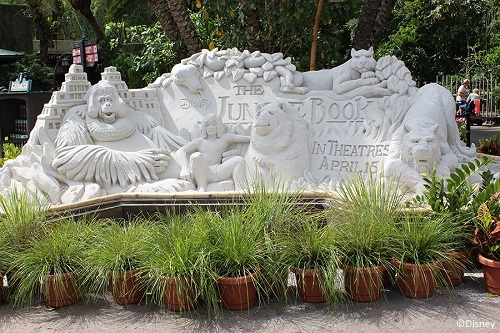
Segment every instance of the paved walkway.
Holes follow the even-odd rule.
[[[117,305],[109,299],[101,299],[96,303],[88,305],[82,303],[48,312],[42,305],[27,310],[14,310],[7,304],[0,305],[0,332],[16,333],[34,332],[38,333],[51,332],[119,332],[123,333],[136,332],[252,332],[280,333],[311,332],[370,332],[424,332],[455,333],[500,331],[500,297],[487,295],[484,289],[482,273],[467,274],[464,284],[456,288],[456,293],[450,295],[447,291],[439,287],[433,297],[417,300],[405,298],[393,287],[386,289],[381,300],[369,303],[346,303],[333,310],[328,310],[325,304],[312,304],[293,299],[292,303],[285,307],[277,303],[273,303],[241,312],[224,311],[221,316],[211,320],[207,317],[203,307],[197,313],[181,316],[154,305],[143,304],[124,306]]]

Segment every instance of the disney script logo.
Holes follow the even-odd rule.
[[[179,106],[183,109],[187,109],[192,107],[195,108],[202,108],[207,109],[212,106],[212,102],[206,99],[199,100],[181,99],[182,104]]]

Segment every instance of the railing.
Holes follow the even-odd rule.
[[[499,80],[491,74],[487,75],[482,74],[480,75],[473,75],[470,80],[471,80],[470,89],[479,88],[482,103],[481,116],[491,121],[496,120],[500,118],[500,108],[494,103],[493,92],[498,86]],[[460,78],[454,75],[441,76],[437,75],[435,82],[445,87],[452,92],[453,96],[456,96],[456,93],[464,78]]]

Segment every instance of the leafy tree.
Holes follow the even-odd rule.
[[[90,25],[99,40],[104,38],[104,33],[97,21],[91,9],[92,0],[68,0],[71,5],[74,9],[82,14]]]
[[[387,28],[387,32],[378,49],[378,55],[394,55],[403,60],[413,73],[416,80],[423,81],[433,81],[437,73],[456,74],[472,66],[477,58],[476,50],[484,50],[486,41],[484,36],[486,13],[490,10],[491,5],[488,0],[398,0]],[[460,73],[466,76],[468,73]]]
[[[9,65],[10,72],[7,74],[8,76],[6,81],[13,81],[21,72],[27,78],[32,80],[32,91],[48,91],[54,88],[55,86],[54,76],[53,69],[43,64],[38,57],[37,54],[26,54],[22,59],[12,65]]]
[[[92,0],[92,11],[98,23],[104,28],[107,23],[112,22],[122,22],[129,26],[136,25],[146,25],[151,26],[158,21],[153,10],[148,4],[148,0]]]
[[[134,26],[127,26],[123,23],[109,23],[105,29],[105,37],[101,44],[100,54],[104,60],[100,66],[104,67],[112,65],[117,67],[122,74],[122,78],[130,88],[140,88],[152,82],[163,73],[168,72],[174,64],[178,62],[178,58],[175,49],[175,44],[170,41],[166,36],[161,25],[157,23],[150,28],[144,25]]]
[[[198,5],[191,8],[193,12],[192,19],[203,24],[196,24],[202,40],[202,44],[210,47],[227,48],[236,47],[241,50],[246,49],[253,50],[258,46],[261,51],[270,53],[281,52],[294,58],[294,62],[300,70],[309,69],[310,49],[317,2],[302,0],[292,0],[269,1],[262,0],[246,1],[223,0],[215,1],[196,1]],[[351,18],[357,16],[363,4],[363,0],[355,0],[342,3],[334,3],[326,2],[321,13],[321,21],[319,37],[317,43],[319,58],[317,62],[318,68],[331,67],[346,60],[348,56],[355,25]]]
[[[36,0],[26,0],[26,4],[27,6],[25,11],[26,15],[32,19],[35,25],[38,37],[40,41],[40,58],[43,63],[46,63],[48,59],[48,49],[54,46],[54,41],[56,33],[60,25],[60,20],[63,9],[62,0],[52,0],[48,1]]]

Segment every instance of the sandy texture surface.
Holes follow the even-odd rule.
[[[158,306],[145,304],[122,306],[114,304],[111,297],[100,299],[96,303],[88,304],[80,303],[48,312],[43,303],[27,310],[14,309],[8,304],[1,304],[0,309],[0,332],[18,333],[33,332],[159,332],[272,332],[280,333],[305,332],[430,332],[479,332],[500,331],[500,297],[488,295],[484,290],[482,273],[467,274],[464,284],[456,288],[455,293],[451,294],[441,287],[437,289],[435,295],[427,299],[414,300],[406,298],[399,293],[396,287],[389,287],[384,291],[382,299],[369,303],[357,303],[347,302],[330,311],[325,304],[305,303],[292,297],[291,303],[287,306],[274,302],[242,312],[225,311],[217,318],[208,318],[204,308],[200,307],[197,313],[179,315]],[[290,293],[295,293],[292,287]]]

